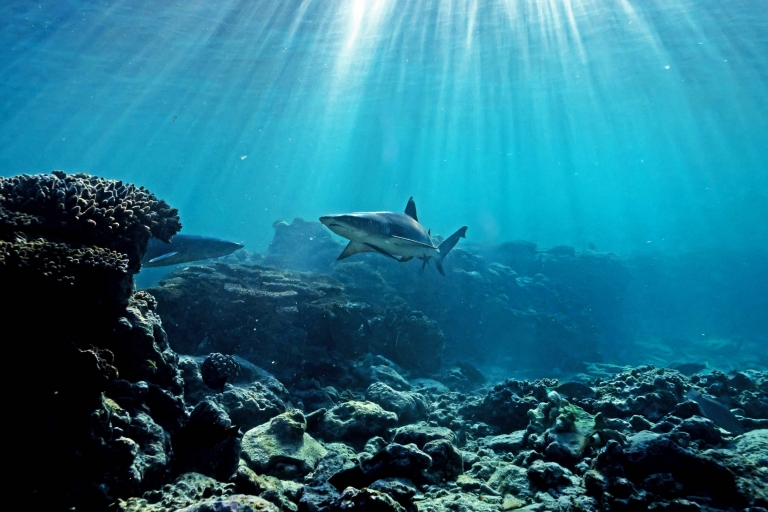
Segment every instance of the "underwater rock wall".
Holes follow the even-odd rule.
[[[177,270],[150,291],[160,302],[166,327],[175,350],[190,355],[205,355],[211,352],[238,354],[290,381],[299,376],[316,377],[325,381],[326,377],[354,379],[344,364],[370,352],[381,355],[417,374],[427,374],[439,370],[445,339],[437,324],[420,313],[409,309],[402,303],[386,308],[354,301],[347,295],[343,284],[328,276],[217,262],[210,265],[195,265]]]
[[[150,235],[167,240],[181,227],[177,213],[144,189],[83,174],[68,175],[57,170],[54,174],[0,178],[0,280],[5,301],[0,315],[3,325],[16,327],[6,332],[6,345],[12,347],[17,383],[11,397],[11,409],[23,423],[24,437],[30,439],[18,467],[13,469],[12,486],[27,496],[26,507],[37,510],[69,508],[100,510],[120,496],[135,494],[163,482],[170,471],[170,435],[186,421],[177,355],[171,351],[155,310],[156,300],[144,292],[133,292],[133,272],[137,271]]]
[[[485,251],[461,244],[452,251],[446,264],[451,275],[445,278],[429,267],[422,271],[417,263],[397,264],[378,255],[362,254],[343,262],[334,261],[343,248],[320,223],[295,219],[291,224],[275,222],[275,234],[264,263],[275,267],[329,274],[344,285],[345,293],[354,300],[384,308],[404,304],[436,322],[446,338],[448,356],[452,358],[469,357],[478,363],[503,361],[508,366],[519,368],[549,368],[553,366],[575,369],[581,361],[599,359],[601,344],[614,338],[622,328],[617,318],[629,283],[629,268],[615,256],[591,251],[577,253],[572,248],[560,247],[538,252],[535,245],[527,242],[510,242]]]

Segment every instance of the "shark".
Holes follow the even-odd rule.
[[[423,260],[422,269],[426,266],[430,260],[434,260],[437,269],[441,275],[445,275],[442,264],[443,260],[460,239],[465,237],[467,226],[463,226],[437,246],[433,244],[430,234],[418,221],[415,203],[412,196],[408,202],[404,213],[388,212],[362,212],[322,216],[319,220],[334,233],[350,240],[346,247],[338,257],[337,261],[364,252],[376,252],[401,262],[406,262],[415,258]]]
[[[176,234],[172,238],[169,244],[155,238],[151,238],[148,243],[146,252],[142,262],[142,267],[160,267],[218,257],[230,254],[242,248],[242,244],[210,237],[196,235]]]

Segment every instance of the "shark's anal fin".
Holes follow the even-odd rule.
[[[413,199],[413,197],[410,197],[407,204],[405,211],[405,214],[412,218],[413,219],[418,222],[417,213],[415,203]]]
[[[372,250],[378,252],[384,255],[394,259],[398,261],[401,261],[397,257],[386,251],[373,245],[369,244],[363,244],[367,246]]]
[[[161,255],[150,260],[146,263],[154,263],[171,257],[179,253],[177,252],[179,251],[173,251],[175,252],[171,252]]]
[[[341,254],[337,257],[337,261],[341,260],[358,253],[365,252],[372,252],[373,250],[367,244],[360,242],[350,241]]]
[[[411,260],[412,258],[413,260],[413,256],[402,256],[398,261],[402,263],[402,262],[406,262]]]

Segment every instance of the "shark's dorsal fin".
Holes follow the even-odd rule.
[[[337,257],[337,261],[341,260],[358,253],[365,252],[372,252],[373,250],[369,246],[362,242],[350,241],[341,254]]]
[[[417,213],[415,203],[413,199],[413,197],[410,197],[407,204],[405,211],[405,214],[412,218],[413,219],[418,222]]]

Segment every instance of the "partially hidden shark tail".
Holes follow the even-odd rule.
[[[464,226],[442,242],[438,247],[439,257],[434,259],[437,269],[441,275],[445,275],[442,266],[442,260],[452,249],[458,242],[460,238],[465,238],[465,234],[468,226]]]

